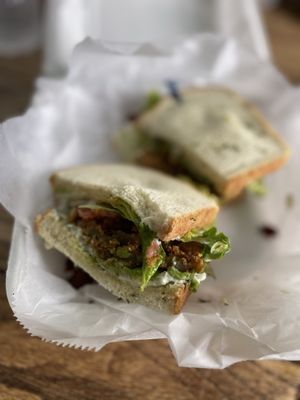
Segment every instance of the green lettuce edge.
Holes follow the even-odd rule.
[[[128,275],[137,277],[137,274],[141,274],[141,284],[140,288],[142,292],[147,286],[149,282],[156,274],[160,266],[165,260],[166,255],[161,242],[153,231],[148,226],[141,222],[139,217],[128,203],[118,197],[110,204],[105,203],[101,205],[90,204],[84,204],[79,207],[89,207],[95,209],[103,209],[119,213],[122,217],[131,221],[136,225],[140,235],[142,243],[143,262],[141,268],[132,269],[122,266]],[[185,242],[195,241],[202,244],[202,254],[206,265],[203,271],[212,276],[208,263],[213,260],[221,258],[230,251],[230,240],[224,233],[218,232],[216,227],[213,226],[208,229],[196,230],[192,230],[178,240]],[[195,278],[195,272],[182,272],[172,265],[167,271],[175,280],[184,280],[188,282],[192,291],[196,291],[200,283]],[[153,240],[157,240],[158,249],[157,254],[152,263],[147,262],[146,252]]]

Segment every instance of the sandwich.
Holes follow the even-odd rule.
[[[210,262],[224,256],[230,249],[229,239],[222,233],[218,232],[214,224],[219,208],[214,199],[194,189],[191,185],[149,168],[118,164],[80,166],[60,171],[51,177],[55,206],[36,217],[36,228],[38,233],[44,240],[47,248],[54,248],[61,252],[77,266],[84,270],[97,282],[117,297],[129,302],[137,303],[171,313],[179,313],[189,295],[198,289],[199,284],[211,273]]]
[[[208,190],[223,200],[227,201],[237,197],[248,185],[252,184],[265,175],[280,168],[287,160],[289,155],[288,147],[284,141],[272,128],[257,109],[238,95],[228,89],[213,87],[186,89],[179,94],[175,89],[173,84],[173,89],[168,96],[151,93],[148,102],[148,106],[135,116],[134,120],[127,124],[114,138],[115,145],[125,161],[147,166],[189,180],[201,189]]]

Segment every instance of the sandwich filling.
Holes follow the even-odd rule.
[[[66,219],[69,226],[76,231],[85,244],[85,248],[96,256],[99,261],[99,265],[104,262],[105,266],[113,265],[115,270],[117,265],[123,277],[134,278],[139,280],[141,290],[150,285],[162,285],[171,282],[183,281],[189,284],[191,290],[197,290],[201,280],[205,279],[207,275],[212,273],[209,265],[210,261],[224,256],[230,249],[229,239],[222,233],[218,233],[215,227],[189,232],[181,238],[166,242],[161,241],[149,227],[143,223],[129,205],[118,198],[113,205],[107,204],[97,204],[85,201],[72,201],[66,206],[60,207],[60,213]]]
[[[197,178],[195,175],[189,168],[182,150],[175,145],[170,143],[163,139],[153,137],[141,131],[133,124],[128,124],[123,130],[119,132],[115,139],[116,144],[123,156],[127,161],[136,163],[142,166],[152,168],[176,177],[190,183],[198,189],[217,198],[220,196],[212,183],[207,177],[197,174]]]

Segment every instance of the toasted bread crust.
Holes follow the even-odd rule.
[[[190,296],[191,292],[188,286],[186,284],[178,289],[174,296],[174,300],[173,307],[170,311],[174,314],[179,314],[184,306],[189,296]]]
[[[200,227],[204,227],[208,225],[213,221],[214,221],[219,210],[219,207],[216,205],[215,207],[203,209],[187,215],[177,217],[172,220],[168,226],[164,227],[164,231],[158,232],[158,237],[163,241],[169,241],[177,239],[181,237],[186,233],[193,229],[197,229]]]
[[[236,197],[240,194],[247,184],[256,179],[260,178],[269,173],[275,171],[284,165],[287,161],[289,159],[290,151],[286,143],[263,116],[256,106],[246,100],[235,92],[227,88],[220,86],[209,86],[205,87],[191,87],[184,90],[183,93],[186,94],[199,91],[203,92],[208,91],[213,91],[226,93],[237,99],[252,115],[269,135],[282,147],[282,154],[274,159],[244,172],[233,176],[225,180],[217,176],[215,178],[215,182],[212,182],[216,190],[223,200],[227,201]],[[162,99],[156,106],[142,114],[135,122],[136,126],[141,130],[143,127],[143,120],[153,113],[153,117],[157,111],[163,109],[167,104],[168,96],[166,99]]]
[[[289,159],[289,153],[288,151],[281,156],[281,157],[274,160],[258,167],[257,168],[240,175],[234,177],[226,182],[219,190],[224,200],[231,200],[237,197],[243,190],[247,184],[266,175],[267,174],[275,171],[282,167]]]

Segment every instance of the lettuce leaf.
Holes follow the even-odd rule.
[[[196,278],[200,275],[204,275],[205,276],[202,272],[201,274],[194,272],[182,272],[180,271],[176,268],[172,266],[168,270],[169,275],[171,275],[174,279],[187,281],[189,282],[191,291],[196,292],[200,284],[201,280]]]
[[[142,244],[143,261],[142,268],[142,277],[141,290],[143,291],[154,274],[155,274],[159,267],[164,261],[166,256],[163,248],[161,242],[157,238],[156,234],[146,225],[140,222],[140,218],[135,212],[130,205],[129,205],[124,201],[119,198],[114,200],[112,204],[94,205],[85,205],[81,207],[88,207],[94,209],[101,209],[118,212],[122,217],[133,222],[136,226],[139,232]],[[154,253],[149,258],[149,249],[155,247]]]
[[[140,224],[140,219],[139,217],[128,203],[119,198],[117,198],[112,202],[111,207],[119,213],[122,217],[131,221],[138,227]]]
[[[156,234],[146,225],[140,222],[140,218],[139,217],[132,208],[132,207],[122,200],[118,199],[113,203],[113,207],[125,218],[133,222],[136,226],[139,232],[142,244],[143,261],[142,268],[142,279],[141,290],[143,291],[147,285],[149,281],[156,272],[165,259],[166,255],[161,242],[157,238]],[[152,247],[152,253],[150,258],[149,254],[149,250],[150,252]]]
[[[230,251],[230,241],[228,237],[223,233],[217,231],[216,227],[211,227],[210,229],[198,231],[197,230],[193,230],[184,235],[180,240],[184,242],[196,241],[202,244],[202,255],[205,262],[208,262],[217,259],[221,258]]]
[[[158,92],[153,90],[148,93],[146,99],[146,104],[144,108],[144,111],[148,111],[155,107],[160,101],[161,101],[162,97]]]
[[[166,255],[161,243],[157,238],[155,233],[148,227],[144,224],[140,224],[138,228],[140,235],[142,243],[143,258],[142,273],[142,278],[141,291],[143,291],[147,285],[150,280],[156,272],[165,259]],[[150,257],[149,252],[152,252],[151,256]]]
[[[82,208],[88,208],[92,210],[100,210],[100,209],[114,212],[120,215],[124,218],[131,221],[136,225],[140,225],[140,219],[138,216],[130,206],[124,201],[118,198],[112,202],[112,204],[105,203],[99,204],[82,204],[77,207]]]
[[[247,185],[247,190],[252,193],[258,196],[262,197],[266,195],[267,193],[267,189],[264,183],[261,179],[259,179],[252,182]]]
[[[104,205],[92,204],[86,203],[88,204],[82,204],[78,205],[78,208],[81,208],[95,210],[99,210],[112,211],[118,213],[114,208],[109,205]]]

